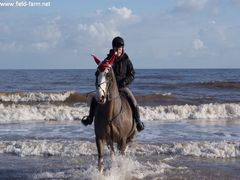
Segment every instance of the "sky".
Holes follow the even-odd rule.
[[[240,0],[60,0],[33,0],[29,1],[19,0],[0,0],[0,69],[93,69],[97,67],[90,55],[95,53],[100,59],[104,59],[111,48],[112,39],[116,36],[120,36],[124,38],[125,42],[125,51],[129,56],[135,68],[240,68],[240,40],[239,36],[240,30]]]

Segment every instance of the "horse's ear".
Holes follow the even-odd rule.
[[[92,54],[91,56],[93,57],[97,65],[99,65],[101,62],[96,56]]]
[[[115,54],[110,58],[109,63],[112,67],[112,63],[113,64],[116,57],[116,54]]]

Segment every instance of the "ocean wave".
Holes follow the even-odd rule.
[[[141,113],[143,119],[154,120],[171,120],[192,119],[208,119],[235,118],[239,118],[240,116],[240,104],[236,103],[229,103],[219,104],[215,103],[217,104],[212,104],[190,105],[176,105],[164,106],[150,107],[148,106],[140,107]]]
[[[64,101],[68,98],[73,94],[76,92],[67,91],[69,92],[50,92],[52,93],[44,92],[1,92],[0,95],[0,101],[5,102],[43,102],[60,101]]]
[[[73,105],[76,103],[85,103],[85,102],[89,103],[91,99],[94,95],[94,91],[87,93],[83,93],[72,91],[68,91],[66,92],[0,92],[0,103],[7,104],[22,104],[35,105],[41,103],[45,103],[45,102],[53,104]],[[166,93],[157,93],[140,95],[136,94],[135,96],[138,103],[143,106],[176,105],[185,105],[183,104],[196,105],[214,103],[238,103],[239,101],[234,99],[222,101],[222,100],[216,98],[204,97],[199,98],[187,97],[179,97],[178,95],[168,92]]]
[[[194,119],[213,119],[236,118],[240,117],[240,103],[226,103],[224,104],[212,104],[190,105],[178,105],[162,106],[162,105],[154,107],[148,106],[140,106],[140,114],[143,121],[160,120],[171,120]],[[51,103],[45,104],[30,105],[20,104],[13,104],[7,105],[0,103],[0,123],[7,123],[25,121],[47,121],[51,120],[58,121],[70,121],[77,120],[81,119],[84,115],[88,114],[89,108],[86,103],[75,104],[74,106],[50,104]]]
[[[72,103],[81,102],[85,102],[89,100],[93,95],[94,94],[83,94],[76,92],[72,91],[69,91],[65,92],[0,92],[0,102],[13,103],[26,103],[31,104],[29,103],[44,102],[49,102],[53,103],[58,102]],[[136,96],[136,98],[141,104],[148,103],[154,104],[158,103],[162,103],[163,104],[169,102],[175,102],[173,101],[177,99],[170,93],[159,94],[140,95]]]
[[[17,104],[6,105],[0,104],[0,123],[8,123],[24,121],[52,121],[50,120],[57,121],[68,121],[77,120],[87,114],[89,108],[85,105],[81,105],[81,106],[77,105],[73,107],[72,106],[60,105],[45,104],[33,105],[25,105]]]
[[[0,141],[0,153],[7,153],[14,154],[20,156],[65,156],[74,157],[82,155],[87,155],[96,154],[96,151],[95,144],[90,142],[84,141],[67,141],[61,140],[57,141],[51,140],[20,140],[18,141]]]
[[[192,156],[210,158],[227,158],[240,157],[240,142],[238,141],[234,142],[224,141],[198,141],[194,142],[191,141],[187,142],[176,142],[167,144],[155,145],[146,145],[141,147],[141,145],[136,151],[136,153],[145,154],[146,154],[146,152],[153,154],[177,155]]]
[[[186,82],[168,83],[152,83],[152,84],[152,88],[171,89],[178,89],[184,87],[184,88],[187,87],[189,88],[190,87],[195,89],[196,88],[216,89],[217,90],[225,89],[230,90],[236,90],[240,89],[240,82],[238,81],[204,81],[202,82]],[[142,87],[140,86],[144,87],[144,84],[143,84],[139,86]],[[151,84],[151,83],[147,83],[150,84]]]
[[[203,82],[198,84],[198,85],[209,88],[216,88],[231,89],[239,89],[240,87],[240,82],[232,81],[212,81],[210,82]]]
[[[139,104],[144,105],[146,104],[147,105],[165,104],[178,103],[178,99],[173,95],[171,94],[173,93],[162,93],[164,94],[158,93],[160,94],[153,94],[143,95],[139,95],[135,96],[136,99]]]
[[[173,88],[186,87],[201,88],[218,89],[239,89],[240,87],[240,82],[236,81],[206,81],[204,82],[197,82],[183,83],[171,84],[163,85],[163,87],[168,88]]]
[[[187,142],[177,142],[160,144],[156,145],[148,144],[137,144],[129,148],[128,153],[132,154],[145,155],[162,155],[160,154],[169,155],[175,155],[192,156],[210,158],[233,158],[240,157],[240,142],[218,141],[200,141],[194,142],[191,141]],[[60,156],[75,157],[83,155],[97,155],[97,152],[95,143],[87,141],[73,140],[34,140],[28,139],[30,140],[4,141],[0,141],[0,153],[7,153],[14,154],[20,156]]]

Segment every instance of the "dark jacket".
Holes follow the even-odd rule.
[[[114,63],[112,67],[116,78],[117,84],[119,89],[122,88],[123,88],[131,84],[135,77],[135,71],[133,67],[132,63],[129,58],[127,54],[124,51],[124,54],[120,57],[114,61]],[[108,60],[112,57],[113,53],[113,50],[110,50],[109,54],[108,54],[106,59],[108,59]],[[96,72],[96,76],[98,73],[99,72]]]
[[[115,61],[112,67],[116,78],[117,83],[119,88],[123,88],[131,84],[131,83],[134,79],[135,74],[135,70],[134,69],[131,61],[126,53],[124,52],[122,56],[115,60]],[[110,52],[107,57],[107,59],[110,59],[113,54],[113,50],[110,50]]]

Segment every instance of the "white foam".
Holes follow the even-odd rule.
[[[182,105],[162,106],[152,107],[148,106],[140,107],[140,113],[142,121],[161,120],[169,120],[196,119],[219,119],[240,118],[240,104],[234,103],[227,104],[205,104],[197,106],[193,105]],[[66,121],[71,121],[82,117],[88,114],[89,108],[86,104],[79,104],[75,106],[61,105],[57,105],[48,103],[35,105],[30,105],[16,104],[6,105],[0,103],[0,123],[4,123],[24,121],[43,121],[47,120]]]
[[[214,158],[224,158],[239,157],[240,155],[240,144],[225,142],[227,141],[217,142],[209,142],[203,141],[205,142],[194,142],[181,144],[177,144],[175,145],[180,151],[182,148],[182,154],[185,155],[189,155],[201,157]]]
[[[176,167],[169,165],[169,161],[174,160],[173,156],[194,156],[208,158],[227,158],[240,157],[240,142],[233,142],[221,141],[217,142],[203,141],[197,142],[182,142],[167,144],[152,145],[150,144],[138,144],[134,147],[129,148],[128,157],[116,156],[113,162],[109,162],[105,157],[105,167],[106,169],[103,174],[99,173],[96,168],[97,162],[97,158],[92,159],[90,163],[84,164],[82,169],[81,166],[73,167],[66,169],[59,169],[59,171],[54,171],[40,172],[33,177],[35,179],[54,178],[71,179],[77,179],[80,177],[83,179],[103,179],[108,180],[115,179],[113,180],[128,179],[137,179],[154,178],[167,172],[176,170],[189,169],[186,167]],[[51,155],[61,157],[80,157],[84,155],[91,157],[96,157],[97,155],[95,143],[86,141],[58,140],[21,140],[17,141],[0,141],[0,153],[9,153],[21,156],[47,156]],[[143,157],[147,158],[148,157],[156,157],[155,161],[146,161],[138,160],[134,157]],[[164,157],[170,157],[160,160],[164,153]]]
[[[57,93],[59,92],[54,93],[32,92],[23,92],[17,93],[19,92],[13,93],[0,93],[0,101],[5,102],[42,102],[59,101],[65,101],[70,95],[71,94],[75,92],[69,91],[67,92]]]
[[[34,175],[34,179],[45,178],[50,178],[79,179],[80,176],[82,178],[80,179],[85,179],[112,180],[133,179],[143,179],[147,177],[156,176],[156,174],[163,174],[165,171],[170,170],[179,169],[179,167],[176,168],[160,161],[153,164],[149,161],[145,162],[144,161],[140,162],[131,157],[116,156],[113,162],[112,161],[108,168],[107,166],[105,172],[101,173],[97,170],[96,166],[91,165],[85,170],[76,170],[74,169],[68,170],[64,172],[45,172]]]
[[[42,172],[44,173],[39,173],[34,175],[33,179],[46,179],[44,178],[48,179],[52,178],[50,179],[55,178],[59,179],[62,178],[66,178],[65,172],[53,172],[55,173],[51,172]]]
[[[0,153],[6,153],[15,154],[19,156],[61,156],[74,157],[82,155],[89,155],[96,154],[96,145],[87,141],[86,142],[80,141],[64,141],[38,140],[20,140],[18,141],[0,141]]]
[[[50,104],[30,105],[25,105],[15,104],[4,106],[6,105],[0,104],[0,123],[16,122],[21,121],[43,121],[47,120],[66,121],[78,119],[87,114],[88,112],[89,107],[85,105],[75,106],[74,107],[63,105],[54,105]]]
[[[114,179],[115,180],[119,180],[126,179],[133,176],[139,178],[139,175],[141,174],[136,174],[136,171],[143,166],[137,161],[130,158],[128,158],[120,156],[116,156],[109,169],[103,174],[102,174],[97,171],[93,172],[89,174],[87,172],[86,177],[87,178],[90,174],[91,179],[101,179],[110,180]]]
[[[140,154],[157,154],[176,155],[193,156],[211,158],[227,158],[240,157],[240,142],[216,141],[218,142],[204,141],[190,142],[192,141],[188,142],[181,142],[169,144],[155,145],[146,145],[142,147],[141,146],[135,149],[135,153]]]
[[[240,157],[240,141],[235,142],[225,141],[200,141],[194,142],[190,141],[188,142],[177,142],[173,143],[156,145],[146,144],[139,144],[134,147],[130,147],[128,152],[131,156],[138,155],[143,155],[147,156],[154,155],[159,155],[163,154],[172,156],[176,155],[191,156],[211,158],[227,158]],[[82,155],[97,155],[96,147],[95,143],[90,142],[86,141],[68,140],[19,140],[17,141],[0,141],[0,153],[8,153],[15,154],[21,156],[59,156],[76,157]]]
[[[140,107],[140,111],[142,116],[142,119],[149,120],[171,120],[192,119],[211,119],[232,118],[239,118],[240,116],[240,104],[238,103],[226,103],[224,104],[203,104],[198,106],[194,105],[178,105],[164,106],[150,107],[148,106]]]

